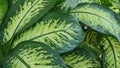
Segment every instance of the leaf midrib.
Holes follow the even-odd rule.
[[[62,30],[54,31],[43,34],[40,35],[30,39],[28,40],[33,40],[40,37],[48,35],[53,33],[62,32],[63,31],[64,32],[68,30],[72,30],[70,29],[64,29],[66,30]]]
[[[97,14],[91,12],[83,11],[78,11],[76,12],[69,12],[72,13],[82,13],[89,14],[100,17],[100,18],[105,19],[103,20],[110,22],[108,23],[113,23],[111,22],[105,18]]]
[[[114,65],[115,63],[114,67],[117,68],[117,64],[116,55],[114,50],[115,50],[113,46],[111,41],[110,41],[108,37],[105,37],[108,41],[112,50],[113,56],[114,56],[113,60],[114,58]]]
[[[16,57],[17,57],[18,60],[22,63],[28,68],[31,68],[29,64],[24,61],[18,54],[14,53],[13,55]]]
[[[13,33],[12,38],[15,34],[17,29],[23,20],[26,16],[28,13],[29,15],[30,10],[40,1],[38,0],[38,1],[34,3],[36,4],[34,4],[29,8],[25,14],[25,16],[24,14],[21,20],[20,20],[16,28]]]

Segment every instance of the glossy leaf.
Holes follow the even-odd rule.
[[[89,45],[83,45],[83,47],[78,47],[72,51],[64,54],[63,56],[62,54],[62,57],[64,61],[66,64],[66,66],[67,64],[69,68],[100,68],[100,64],[96,59],[97,55],[96,57],[96,53],[95,55],[94,52],[91,51],[95,51],[90,47],[87,46]]]
[[[29,41],[25,41],[27,42],[23,42],[19,44],[18,44],[17,48],[16,46],[12,53],[10,53],[4,58],[3,63],[3,68],[66,68],[66,67],[62,60],[56,52],[51,49],[51,48],[46,45],[42,43],[35,42]]]
[[[20,42],[27,40],[31,40],[40,42],[44,43],[48,45],[60,53],[68,51],[76,47],[79,43],[83,41],[84,37],[82,30],[79,23],[76,19],[77,18],[75,18],[64,13],[58,12],[56,13],[52,12],[54,13],[46,14],[48,15],[44,17],[42,21],[29,29],[23,32],[18,36],[17,37],[14,41],[13,44],[14,46],[12,47],[14,47]]]
[[[4,18],[8,8],[7,0],[0,0],[0,26]]]
[[[104,65],[103,66],[107,68],[120,68],[120,43],[114,38],[110,36],[105,37],[103,36],[104,37],[99,37],[99,43],[98,41],[99,45],[101,45],[103,47],[104,57],[103,63]]]
[[[24,30],[26,28],[27,28],[33,24],[45,14],[55,5],[56,1],[57,0],[17,0],[19,1],[15,1],[17,2],[10,7],[12,8],[10,8],[5,20],[3,25],[2,25],[4,29],[3,30],[2,32],[3,36],[2,40],[1,40],[3,43],[8,42],[12,37],[13,39],[13,36]]]
[[[109,9],[105,7],[98,4],[90,3],[92,4],[85,3],[83,4],[81,4],[75,8],[76,9],[71,10],[70,14],[75,15],[79,20],[80,21],[85,24],[89,26],[93,29],[98,31],[102,33],[114,35],[119,41],[120,43],[120,29],[119,31],[120,25],[120,16],[119,16],[115,13]]]

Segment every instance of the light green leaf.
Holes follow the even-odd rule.
[[[16,38],[13,43],[14,47],[13,45],[14,48],[18,43],[26,40],[30,40],[44,43],[48,45],[60,53],[68,51],[76,47],[79,43],[83,41],[84,37],[82,30],[79,23],[76,19],[77,18],[75,18],[64,13],[59,12],[57,13],[53,13],[55,12],[48,14],[46,14],[48,15],[44,17],[42,21],[39,22],[41,23],[37,23],[34,27],[32,27],[29,29],[23,32],[19,35]],[[60,15],[62,16],[59,16]]]
[[[114,38],[110,36],[105,37],[101,37],[101,35],[98,40],[100,41],[98,42],[100,46],[101,45],[103,47],[104,57],[104,62],[103,60],[104,67],[111,68],[120,68],[120,43]]]
[[[81,4],[74,9],[70,11],[70,15],[71,14],[77,17],[79,20],[80,21],[85,24],[92,28],[93,29],[98,31],[102,33],[114,35],[119,41],[120,43],[120,29],[119,31],[120,27],[120,16],[119,16],[115,13],[109,9],[105,7],[98,4],[90,3],[92,4],[85,3],[83,4]]]
[[[62,56],[63,59],[67,66],[68,64],[68,67],[73,68],[100,68],[100,64],[96,59],[96,54],[95,56],[94,51],[93,53],[91,47],[88,47],[88,45],[81,45],[83,46],[82,48],[80,44],[80,47],[78,47],[72,51],[67,53],[64,53]]]
[[[3,43],[7,42],[15,35],[22,31],[26,28],[27,28],[33,24],[45,14],[55,5],[56,1],[57,0],[17,0],[19,1],[15,1],[17,2],[10,7],[12,8],[10,8],[5,20],[3,26],[4,28],[2,33],[4,36],[2,40]]]
[[[0,26],[6,13],[8,8],[7,0],[0,0]],[[0,28],[0,30],[1,30],[1,29]]]
[[[12,53],[10,53],[4,58],[3,63],[3,68],[66,68],[66,67],[59,55],[49,47],[46,45],[45,44],[31,41],[25,41],[27,42],[23,42],[19,44],[18,44],[17,48],[16,46]]]

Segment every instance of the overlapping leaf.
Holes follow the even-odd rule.
[[[66,68],[66,67],[62,60],[56,52],[51,49],[51,48],[46,45],[42,43],[35,42],[29,41],[24,42],[20,43],[17,47],[15,47],[14,51],[6,56],[3,61],[3,68]]]
[[[12,5],[7,15],[3,25],[2,24],[3,28],[4,28],[2,33],[4,37],[3,37],[1,41],[4,43],[10,40],[12,37],[26,28],[30,26],[43,16],[43,15],[55,5],[56,1],[57,0],[19,0],[15,2],[16,3]]]
[[[96,59],[97,55],[95,54],[93,54],[95,53],[91,51],[95,51],[91,49],[93,48],[86,46],[88,45],[82,45],[85,47],[78,47],[72,51],[64,54],[63,56],[62,54],[62,57],[64,61],[66,64],[67,65],[69,66],[67,67],[74,68],[100,68],[100,64]]]
[[[20,42],[27,40],[31,40],[40,42],[44,43],[48,45],[54,49],[59,52],[59,53],[68,51],[74,48],[82,41],[83,41],[84,37],[84,36],[79,23],[76,19],[76,18],[73,17],[67,14],[59,12],[56,13],[52,12],[54,13],[50,12],[52,13],[47,14],[47,16],[45,16],[45,18],[33,27],[32,27],[29,29],[25,31],[19,35],[17,37],[14,41],[13,43],[14,47]]]
[[[67,13],[70,11],[68,10],[75,8],[78,4],[85,3],[98,3],[100,1],[98,0],[65,0],[65,2],[61,3],[59,6],[60,9]]]
[[[7,4],[7,0],[0,0],[0,26],[2,22],[5,15],[8,8]]]
[[[120,29],[119,31],[120,27],[120,16],[119,16],[115,13],[110,10],[111,9],[106,8],[103,6],[97,4],[91,3],[92,4],[85,3],[83,4],[81,4],[75,8],[76,9],[71,10],[70,14],[75,15],[79,20],[80,21],[85,24],[98,31],[103,33],[110,34],[114,35],[119,41],[120,43]]]
[[[110,36],[106,36],[108,37],[99,37],[99,43],[98,41],[99,45],[101,45],[103,47],[104,57],[104,62],[103,60],[104,65],[102,66],[109,68],[120,68],[120,43],[114,38]]]

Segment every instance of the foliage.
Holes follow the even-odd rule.
[[[0,0],[0,68],[120,68],[120,15],[120,1],[118,0]]]

